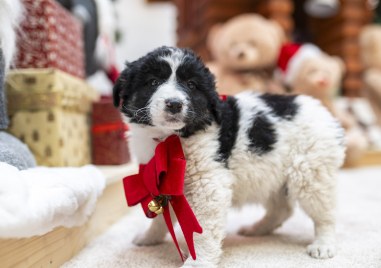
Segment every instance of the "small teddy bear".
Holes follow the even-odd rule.
[[[338,93],[345,68],[343,61],[339,57],[331,56],[323,52],[316,46],[312,44],[304,44],[290,43],[282,46],[278,60],[278,74],[280,79],[292,93],[301,94],[306,94],[314,97],[318,99],[334,114],[333,102]]]
[[[312,96],[320,100],[336,118],[340,121],[346,132],[347,155],[345,164],[352,167],[361,157],[369,146],[369,142],[361,127],[354,116],[347,109],[343,109],[344,105],[337,105],[337,97],[345,69],[344,63],[339,57],[331,56],[323,52],[316,46],[312,44],[302,44],[290,43],[282,46],[278,61],[278,77],[289,91],[294,94],[304,94]]]
[[[286,39],[285,34],[280,25],[257,14],[244,14],[232,18],[223,24],[218,24],[212,27],[208,37],[208,47],[214,59],[214,61],[208,63],[207,65],[216,77],[217,89],[220,94],[232,95],[246,89],[252,89],[261,92],[283,92],[281,86],[276,84],[273,78],[273,73],[280,48]]]

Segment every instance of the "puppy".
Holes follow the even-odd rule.
[[[114,88],[114,101],[128,121],[132,134],[130,141],[132,150],[140,163],[147,163],[153,155],[158,142],[173,134],[180,136],[187,163],[185,182],[185,195],[203,229],[203,234],[194,234],[197,259],[188,258],[183,267],[213,267],[217,265],[222,252],[221,245],[225,235],[226,211],[230,206],[239,207],[249,203],[260,203],[268,210],[259,222],[241,229],[239,233],[246,236],[267,235],[281,225],[292,213],[296,201],[313,220],[315,227],[315,240],[308,246],[307,251],[312,257],[321,259],[333,257],[335,253],[335,173],[342,164],[345,156],[345,147],[343,143],[343,129],[319,101],[307,96],[274,95],[245,92],[221,101],[215,89],[214,77],[199,58],[191,50],[168,47],[162,47],[129,64],[121,74]],[[162,242],[167,232],[166,226],[160,217],[156,217],[147,232],[134,240],[137,245],[152,245]]]

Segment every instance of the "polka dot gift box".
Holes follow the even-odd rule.
[[[38,164],[48,166],[79,166],[91,163],[89,115],[91,111],[92,102],[98,99],[97,93],[82,80],[66,73],[55,69],[24,69],[10,71],[7,78],[8,111],[10,116],[10,123],[9,132],[27,144],[34,155]]]
[[[85,74],[83,39],[82,25],[79,21],[54,0],[22,0],[25,7],[25,18],[21,24],[17,44],[17,48],[18,52],[15,58],[15,66],[18,68],[57,68],[78,77],[83,78]]]

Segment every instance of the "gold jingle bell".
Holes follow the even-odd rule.
[[[155,214],[159,214],[163,213],[163,208],[159,203],[157,200],[154,199],[150,201],[148,205],[148,209],[152,212],[157,213]]]
[[[161,205],[160,207],[157,211],[153,212],[156,213],[158,215],[163,213],[164,209]]]

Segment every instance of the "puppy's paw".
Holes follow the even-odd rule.
[[[150,246],[157,245],[163,243],[163,239],[160,237],[150,236],[145,233],[141,233],[143,234],[139,234],[133,239],[133,243],[138,246]]]
[[[262,225],[256,224],[255,225],[245,226],[239,229],[238,234],[242,235],[243,236],[263,236],[271,234],[273,230]]]
[[[196,267],[203,268],[217,268],[217,265],[213,263],[209,262],[205,262],[197,260],[193,260],[192,258],[188,258],[183,265],[182,268],[198,268]]]
[[[334,244],[323,243],[319,242],[313,242],[315,243],[311,244],[307,247],[307,251],[310,256],[314,258],[321,259],[325,259],[334,257],[336,253],[336,248]]]

